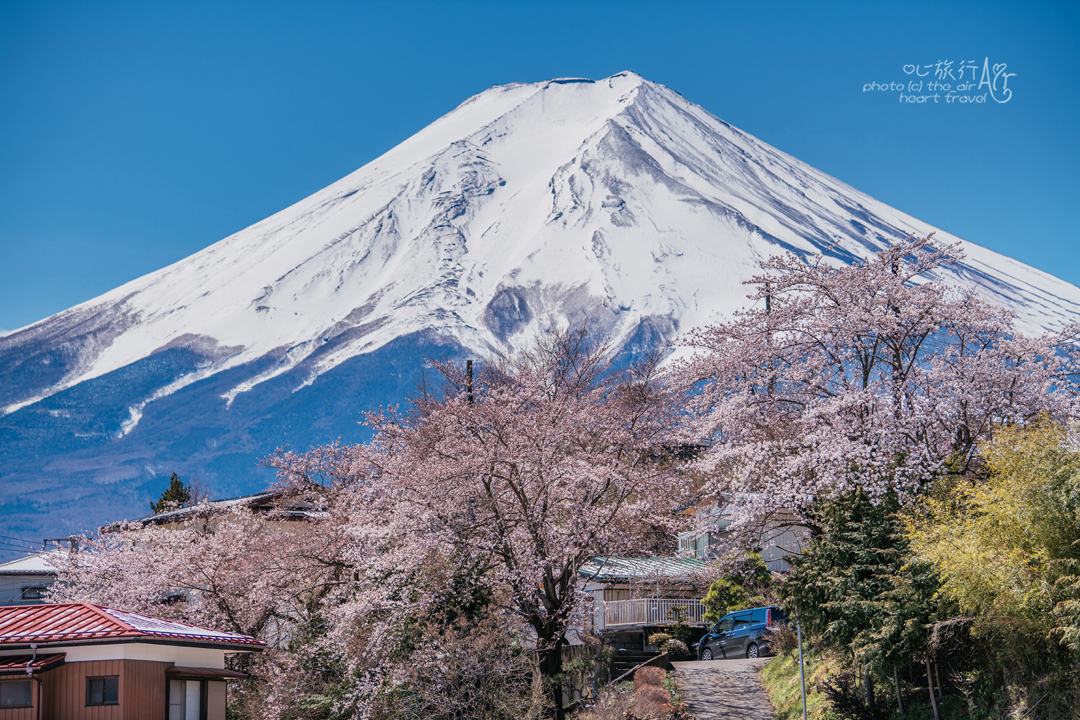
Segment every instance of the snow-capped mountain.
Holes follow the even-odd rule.
[[[722,317],[745,303],[745,281],[762,259],[788,249],[803,253],[822,251],[846,263],[915,232],[951,242],[958,239],[859,192],[729,125],[665,87],[626,72],[598,81],[566,79],[494,87],[477,95],[381,157],[310,197],[190,257],[0,339],[0,480],[9,528],[26,533],[63,532],[141,513],[169,473],[198,474],[224,496],[262,489],[268,478],[254,464],[276,446],[360,439],[359,412],[403,398],[427,357],[487,354],[515,347],[546,327],[585,320],[631,349],[673,338],[681,331]],[[971,243],[964,243],[968,260],[947,278],[1019,313],[1022,330],[1035,331],[1080,318],[1080,288]]]

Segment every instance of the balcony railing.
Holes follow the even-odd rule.
[[[682,616],[689,625],[705,625],[704,614],[705,608],[700,600],[684,599],[647,598],[640,599],[603,602],[605,627],[659,625],[676,622]]]

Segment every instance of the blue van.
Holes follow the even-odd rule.
[[[769,653],[768,641],[764,635],[767,628],[778,625],[787,625],[787,615],[780,607],[760,607],[729,613],[722,618],[699,640],[697,653],[699,660],[712,660],[716,658],[733,658],[742,657],[753,658]]]

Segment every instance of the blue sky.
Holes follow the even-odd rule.
[[[601,78],[629,68],[670,87],[727,121],[869,194],[932,224],[1080,284],[1078,233],[1080,93],[1080,3],[960,2],[462,2],[282,2],[84,3],[0,0],[0,329],[29,324],[190,254],[293,203],[370,161],[471,96],[495,84],[567,76]],[[1009,102],[901,104],[898,91],[863,91],[866,84],[935,80],[937,62],[967,63],[1004,66],[1012,96]]]

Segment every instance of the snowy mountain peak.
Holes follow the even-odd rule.
[[[169,267],[0,339],[0,424],[14,429],[13,456],[74,453],[56,476],[69,477],[76,465],[95,482],[156,475],[166,445],[176,467],[212,468],[224,451],[250,460],[271,442],[295,444],[315,430],[258,430],[290,403],[304,403],[340,383],[365,383],[357,368],[413,341],[484,353],[511,349],[541,330],[583,320],[631,348],[651,345],[728,314],[745,303],[745,286],[760,260],[786,250],[827,253],[837,262],[852,262],[906,236],[934,231],[944,243],[957,239],[859,192],[725,123],[677,93],[630,71],[596,81],[568,78],[492,87],[468,100],[377,159],[304,200]],[[1046,328],[1080,317],[1080,288],[967,242],[968,260],[947,278],[1017,312],[1024,329]],[[175,430],[176,417],[190,424],[191,446],[160,440]],[[411,377],[422,356],[395,365],[399,378]],[[318,427],[341,427],[320,405]],[[365,408],[393,397],[358,398]]]

